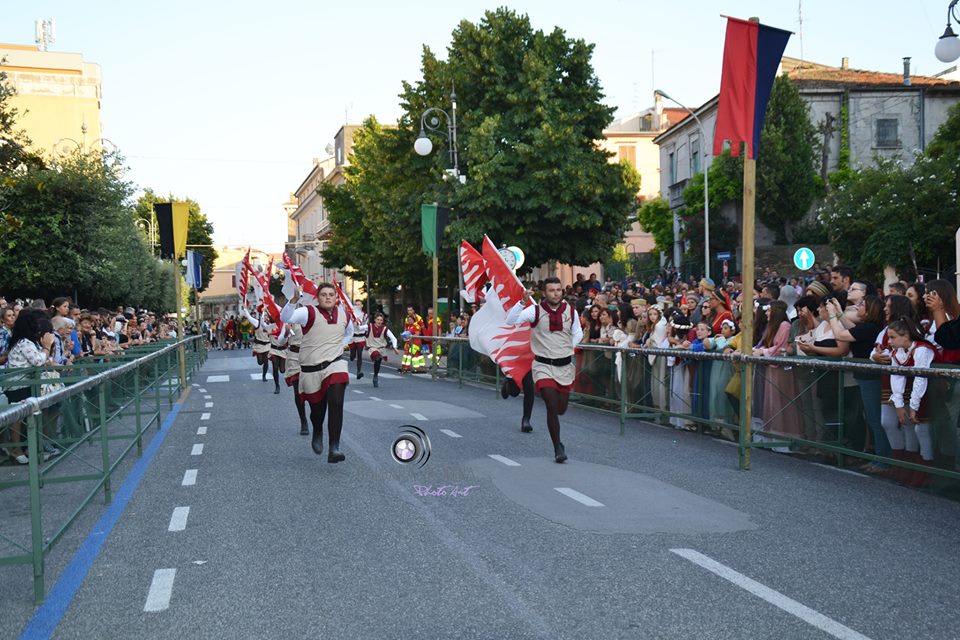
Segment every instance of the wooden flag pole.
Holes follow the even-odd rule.
[[[185,350],[183,342],[184,335],[182,309],[181,270],[181,265],[178,258],[174,258],[174,263],[176,308],[178,349],[179,369],[181,387],[181,391],[186,389],[187,385],[185,361]]]
[[[743,293],[741,297],[741,353],[751,355],[754,342],[754,323],[755,237],[755,211],[756,159],[744,156],[743,190],[742,259],[742,277]],[[739,469],[750,470],[750,450],[749,445],[752,440],[752,404],[754,368],[752,364],[741,364],[741,380],[740,409],[741,421],[739,439]]]

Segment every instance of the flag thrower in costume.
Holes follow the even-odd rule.
[[[522,387],[522,380],[531,369],[533,355],[530,346],[530,324],[510,326],[505,323],[507,311],[522,299],[524,287],[512,270],[508,267],[490,239],[485,236],[483,246],[484,277],[492,284],[486,295],[486,301],[471,320],[469,332],[470,343],[472,348],[491,357],[517,385]]]
[[[271,334],[278,337],[283,329],[283,324],[280,319],[280,310],[269,291],[269,272],[260,272],[255,276],[263,293],[262,301],[264,308],[276,325],[275,330]]]

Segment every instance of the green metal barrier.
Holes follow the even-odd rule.
[[[960,497],[960,393],[960,367],[941,365],[928,369],[901,369],[848,358],[766,357],[669,349],[636,349],[584,344],[576,349],[576,378],[570,402],[619,415],[621,436],[629,419],[640,419],[737,441],[740,469],[749,469],[749,450],[756,448],[813,455],[838,466],[870,461],[900,469],[929,474],[941,480],[933,488]],[[865,426],[857,381],[853,376],[888,376],[892,374],[928,378],[936,459],[930,465],[877,455],[870,451],[873,439],[869,427]],[[468,338],[426,337],[422,340],[442,342],[447,357],[433,364],[433,376],[499,386],[502,374],[490,358],[471,350]],[[741,407],[748,401],[753,403],[754,419],[749,426],[742,423]],[[742,383],[745,368],[753,368],[753,387],[747,390]],[[739,376],[741,385],[730,383]]]
[[[0,370],[0,390],[30,385],[33,397],[13,405],[0,405],[0,431],[9,434],[13,425],[26,423],[26,449],[29,460],[26,476],[0,482],[1,496],[9,502],[23,501],[18,490],[28,489],[29,499],[29,542],[23,541],[26,518],[7,518],[0,525],[0,565],[32,564],[33,568],[35,601],[39,604],[45,597],[44,558],[102,489],[105,505],[112,501],[112,474],[132,450],[142,455],[144,433],[152,426],[161,427],[165,398],[168,411],[183,390],[179,374],[178,343],[172,340],[134,347],[117,356],[87,359],[66,367]],[[64,504],[56,500],[44,500],[44,489],[65,483],[85,483],[90,485],[78,504]],[[189,377],[202,366],[207,354],[198,335],[184,339],[186,369]],[[40,387],[53,381],[39,377],[43,370],[57,370],[65,388],[43,395]],[[54,511],[65,520],[53,530],[44,532],[45,510]],[[15,449],[22,445],[3,436],[0,449]],[[50,457],[43,451],[49,445],[61,450],[57,457]]]

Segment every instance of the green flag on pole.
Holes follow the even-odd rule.
[[[433,256],[437,255],[440,247],[441,241],[444,231],[449,219],[449,209],[445,207],[440,207],[435,203],[430,204],[422,204],[421,211],[422,249],[425,254]]]

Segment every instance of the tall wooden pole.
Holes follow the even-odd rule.
[[[432,262],[432,293],[434,314],[433,323],[433,333],[434,338],[439,337],[439,319],[438,296],[438,260],[439,246],[436,246]],[[434,379],[436,376],[437,354],[437,350],[439,346],[439,341],[435,339],[431,341],[431,369]]]
[[[751,355],[754,342],[754,323],[755,237],[755,210],[756,160],[745,156],[743,178],[742,275],[743,293],[741,297],[741,352],[746,355]],[[750,450],[748,446],[752,439],[753,364],[741,365],[741,405],[740,409],[741,421],[739,439],[739,469],[750,470]]]
[[[179,367],[181,386],[184,391],[187,387],[185,360],[185,349],[183,343],[184,332],[183,328],[181,280],[182,276],[180,267],[180,263],[178,259],[174,259],[175,288],[176,308],[178,351]]]

